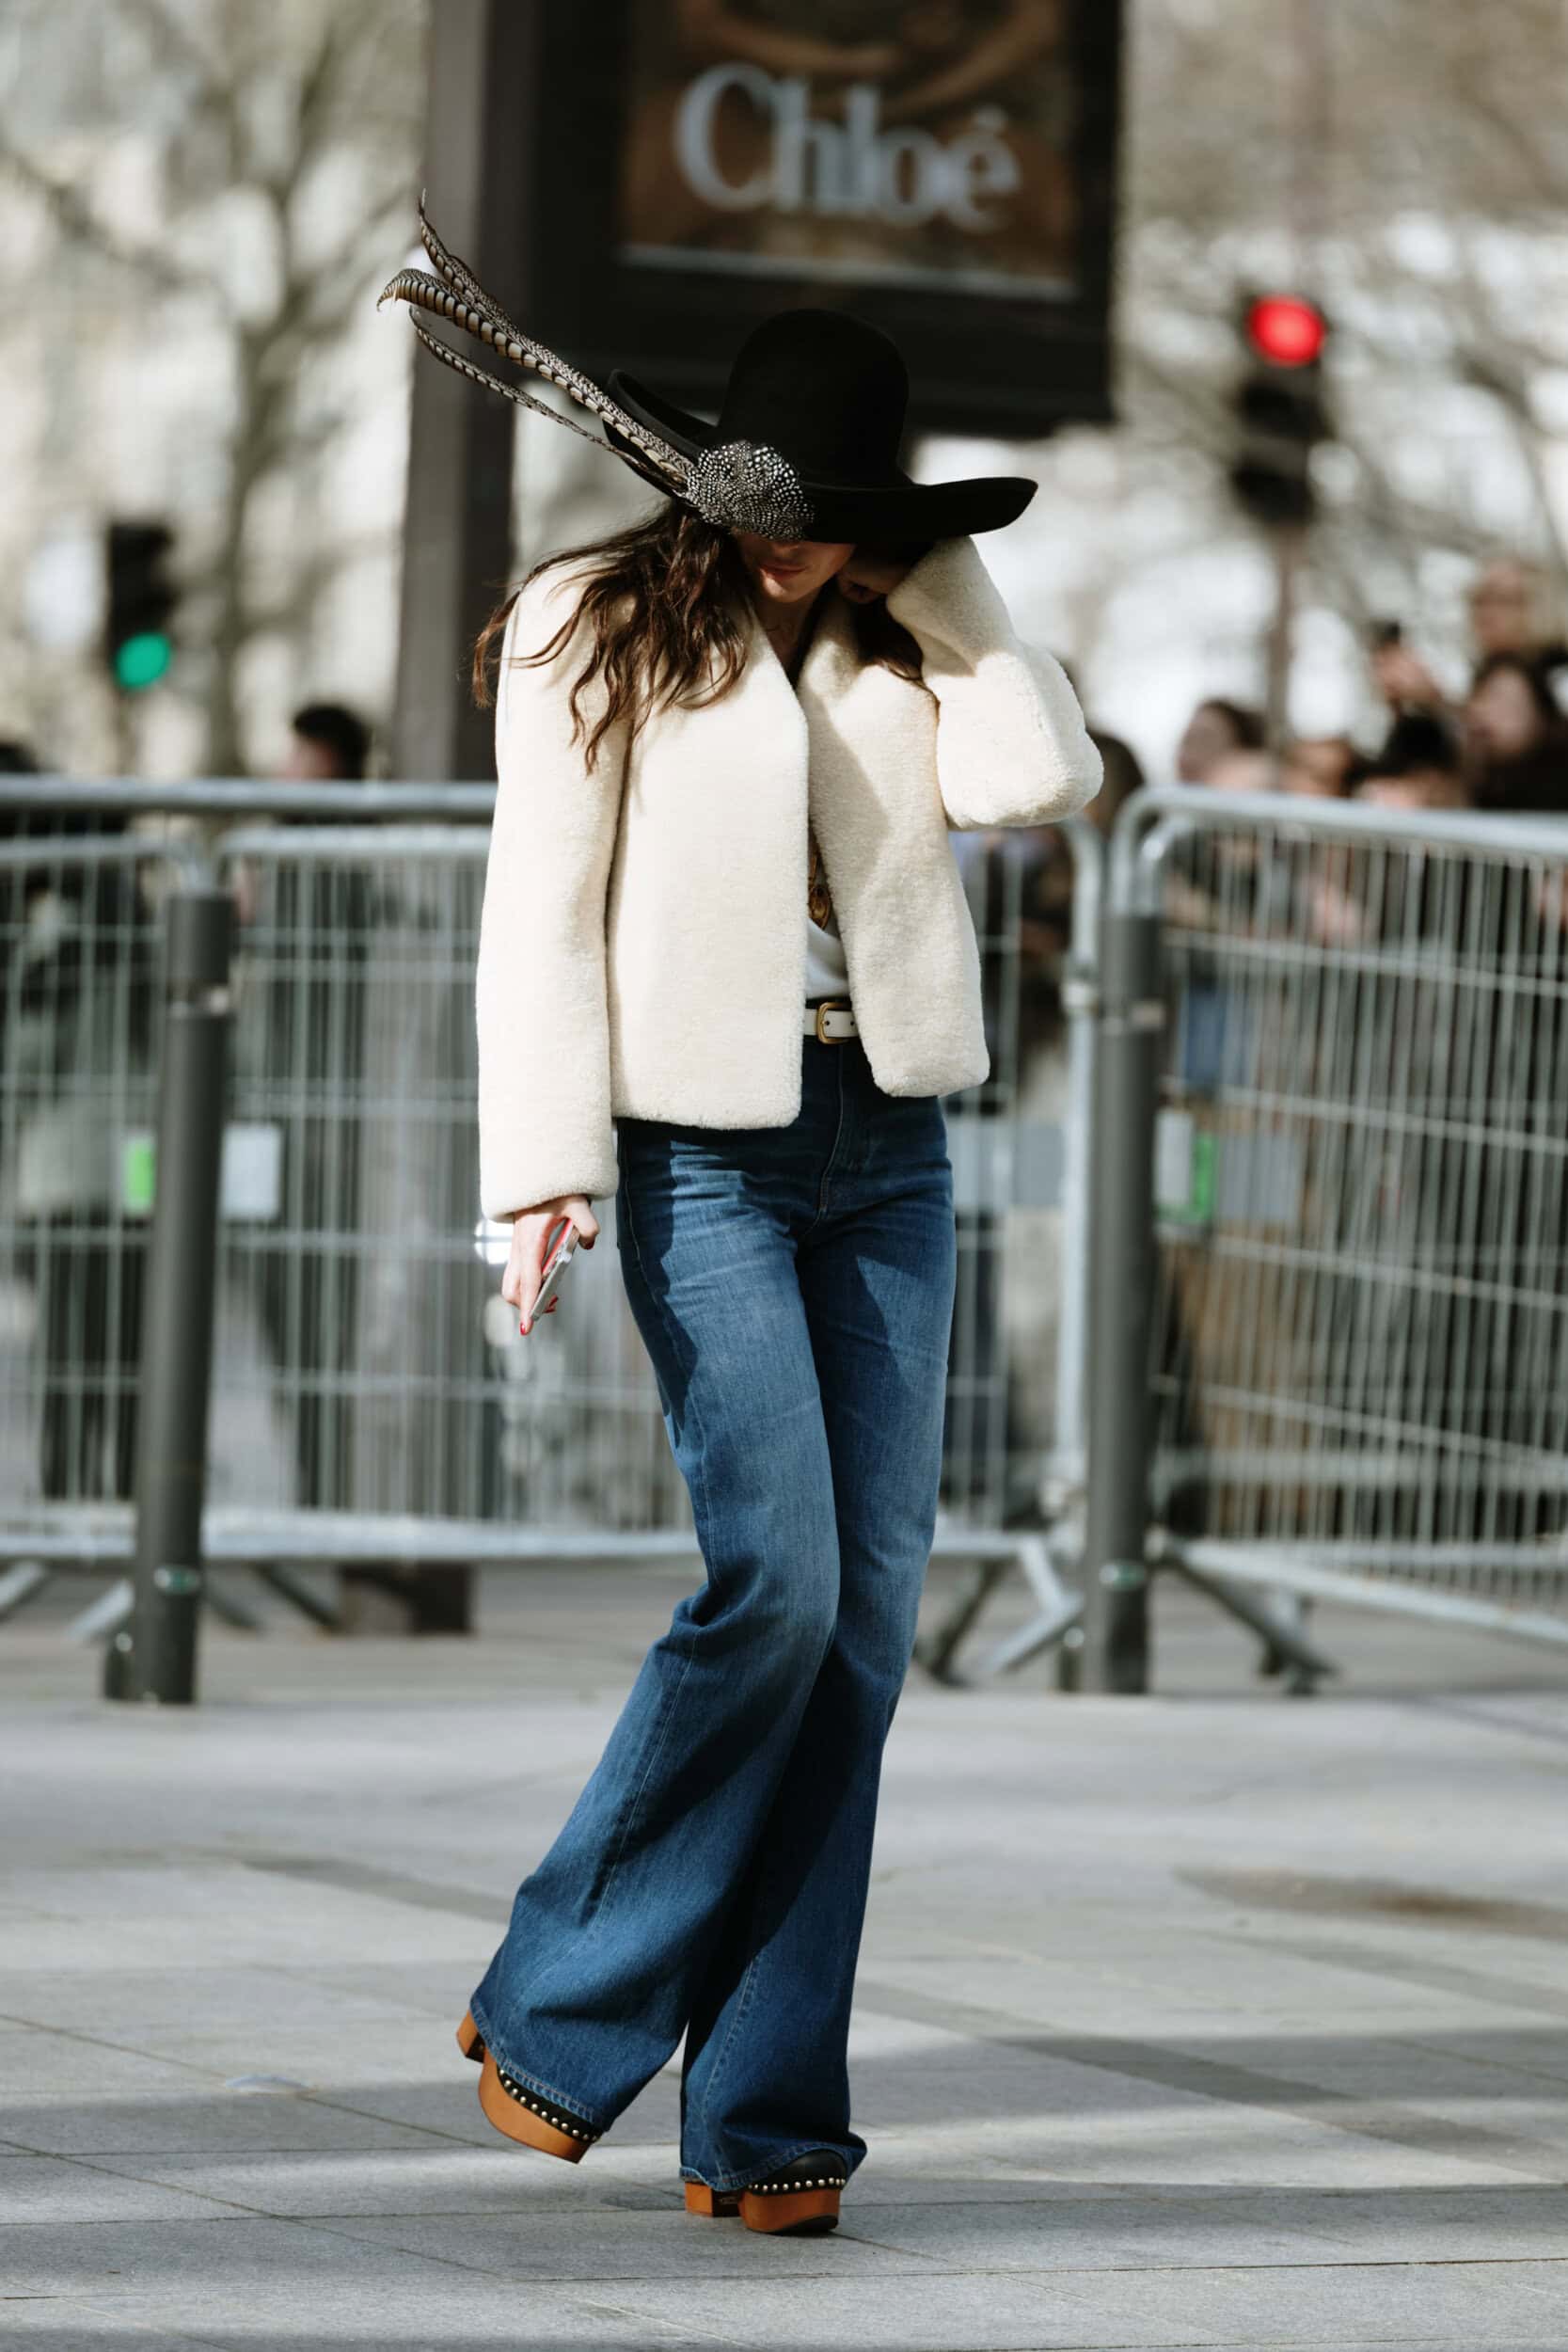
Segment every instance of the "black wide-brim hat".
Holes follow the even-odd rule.
[[[781,485],[771,529],[752,525],[764,537],[895,546],[981,532],[1009,524],[1025,509],[1037,485],[1022,477],[977,477],[927,485],[913,481],[897,463],[909,397],[908,371],[896,346],[883,331],[849,314],[818,308],[779,312],[752,331],[734,361],[718,421],[712,424],[659,397],[622,370],[610,373],[608,387],[614,401],[680,452],[702,475],[720,473],[728,452],[734,472],[756,471],[758,456],[777,456],[795,479]],[[635,447],[607,421],[606,436],[618,453],[642,472]]]
[[[712,425],[656,395],[622,371],[611,373],[608,391],[517,327],[436,233],[420,203],[420,238],[437,274],[401,270],[381,294],[451,321],[507,359],[555,383],[599,420],[610,450],[644,478],[717,526],[785,545],[806,539],[896,548],[1002,528],[1023,512],[1037,485],[1023,477],[978,477],[928,485],[914,482],[897,464],[909,396],[908,372],[898,348],[883,331],[846,312],[806,308],[779,313],[752,331],[733,363],[718,422]],[[437,358],[470,379],[578,433],[585,431],[556,409],[493,376],[414,320],[416,334]]]

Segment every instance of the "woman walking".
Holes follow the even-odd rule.
[[[476,975],[483,1209],[514,1226],[503,1292],[529,1331],[547,1233],[568,1216],[592,1246],[594,1200],[613,1192],[620,1269],[688,1490],[707,1575],[648,1653],[602,1756],[553,1846],[517,1891],[510,1925],[459,2028],[488,2119],[508,2137],[576,2161],[684,2042],[680,2156],[688,2208],[767,2230],[829,2229],[866,2144],[851,2128],[846,2050],[884,1742],[909,1660],[935,1519],[957,1251],[942,1096],[987,1076],[976,941],[948,836],[950,828],[1043,823],[1085,804],[1101,766],[1060,667],[1022,648],[971,539],[1022,513],[1034,485],[1008,478],[918,486],[897,469],[908,378],[894,344],[848,315],[800,310],[767,321],[741,348],[715,429],[616,374],[603,392],[515,328],[424,224],[435,276],[405,272],[388,289],[551,377],[599,416],[613,450],[664,494],[649,520],[538,568],[498,616],[497,794]],[[436,355],[514,398],[527,398],[427,335]]]

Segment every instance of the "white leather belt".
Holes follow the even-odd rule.
[[[804,1009],[803,1034],[814,1036],[822,1042],[841,1042],[859,1034],[858,1024],[848,999],[827,998],[815,1005],[807,1004]]]

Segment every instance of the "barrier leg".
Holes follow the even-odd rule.
[[[51,1581],[51,1570],[41,1562],[25,1560],[14,1564],[0,1573],[0,1623],[13,1614]]]
[[[1153,1154],[1164,1010],[1159,967],[1159,916],[1109,909],[1102,918],[1100,1030],[1095,1075],[1089,1292],[1087,1471],[1085,1565],[1085,1638],[1081,1657],[1081,1683],[1085,1690],[1132,1694],[1148,1689],[1148,1494],[1153,1422],[1149,1371],[1155,1263]]]
[[[167,902],[167,963],[156,1147],[154,1208],[144,1320],[135,1487],[135,1602],[128,1650],[106,1676],[105,1694],[187,1705],[195,1699],[197,1630],[202,1583],[201,1522],[205,1484],[221,1157],[225,1110],[233,909],[230,895],[214,888],[174,892]]]
[[[932,1635],[915,1645],[914,1660],[936,1680],[961,1687],[964,1678],[954,1668],[955,1656],[994,1591],[1011,1573],[1016,1562],[1009,1556],[985,1558],[974,1565],[969,1584]]]
[[[1310,1692],[1320,1678],[1336,1675],[1339,1671],[1334,1661],[1313,1645],[1299,1623],[1292,1623],[1285,1612],[1286,1596],[1253,1597],[1236,1585],[1189,1565],[1176,1553],[1167,1564],[1173,1571],[1260,1638],[1264,1645],[1263,1672],[1276,1671],[1282,1666],[1290,1669],[1289,1688],[1294,1695]]]

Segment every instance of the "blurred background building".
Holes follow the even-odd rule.
[[[1042,486],[1025,519],[987,552],[1023,628],[1070,660],[1096,722],[1125,739],[1149,774],[1170,774],[1183,723],[1201,698],[1262,703],[1275,574],[1266,545],[1231,496],[1238,297],[1259,285],[1309,289],[1332,324],[1325,368],[1335,431],[1312,457],[1319,515],[1300,578],[1290,724],[1302,736],[1378,738],[1385,704],[1364,653],[1370,627],[1396,619],[1441,692],[1460,697],[1487,642],[1468,597],[1488,563],[1493,602],[1534,600],[1547,638],[1568,565],[1568,261],[1560,229],[1568,172],[1558,0],[1434,10],[1418,0],[1136,0],[1125,21],[1113,319],[1115,418],[1003,446],[928,436],[915,454],[919,470],[1026,469]],[[392,713],[413,338],[372,297],[411,246],[436,11],[415,0],[290,0],[264,11],[217,0],[15,0],[0,24],[0,158],[11,294],[1,328],[9,447],[0,518],[0,729],[64,771],[172,775],[274,771],[302,703],[342,699],[386,731]],[[974,190],[1022,171],[1034,260],[1071,241],[1075,198],[1049,61],[1070,10],[908,2],[830,12],[890,127],[912,84],[942,137],[964,113],[987,135],[989,90],[951,63],[986,43],[1015,42],[1014,74],[1047,95],[1010,131],[1013,163],[974,163]],[[812,11],[757,5],[640,7],[634,55],[600,41],[597,71],[634,77],[644,178],[678,57],[766,56],[817,40]],[[103,533],[114,516],[166,521],[181,596],[176,660],[128,710],[102,663]],[[517,434],[515,564],[638,509],[638,485],[539,420]],[[693,226],[654,169],[642,211],[649,241],[689,238]],[[555,175],[545,240],[579,199],[569,172]],[[746,156],[725,154],[730,186],[745,186]],[[936,225],[931,264],[951,263]]]

